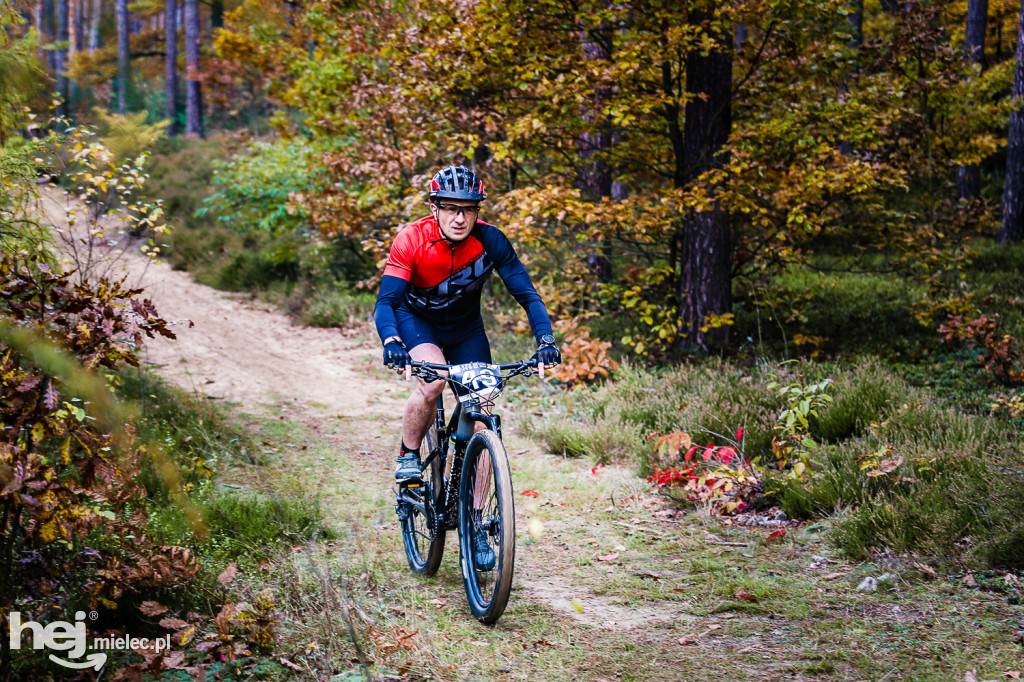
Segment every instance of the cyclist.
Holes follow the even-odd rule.
[[[375,324],[383,345],[383,362],[401,372],[410,360],[444,364],[491,362],[491,354],[480,311],[482,287],[495,269],[512,295],[525,310],[538,345],[534,357],[541,369],[561,362],[545,306],[507,237],[497,228],[478,219],[481,203],[486,197],[483,184],[469,167],[452,165],[437,172],[431,180],[428,193],[431,214],[404,227],[395,238],[386,263],[375,310]],[[444,382],[427,383],[418,378],[404,410],[402,437],[395,477],[401,484],[420,480],[420,445],[436,414],[436,402],[444,387]],[[478,557],[478,565],[494,564],[493,552],[483,543],[490,557]]]

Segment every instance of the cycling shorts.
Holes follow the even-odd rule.
[[[439,328],[422,319],[403,306],[399,306],[395,311],[399,334],[409,351],[420,344],[428,343],[439,346],[448,364],[462,364],[472,362],[491,362],[491,352],[481,316],[467,323],[451,328]]]

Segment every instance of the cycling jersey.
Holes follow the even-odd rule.
[[[482,287],[495,269],[509,291],[526,312],[535,337],[551,333],[551,324],[545,307],[531,280],[508,239],[498,228],[478,220],[467,238],[459,242],[451,242],[442,235],[436,219],[432,216],[427,216],[403,228],[395,238],[386,264],[375,311],[375,323],[381,339],[400,334],[396,317],[396,309],[411,313],[440,331],[450,331],[475,322],[480,316],[480,303]]]

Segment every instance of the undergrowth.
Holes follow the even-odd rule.
[[[629,365],[620,369],[612,383],[567,394],[556,408],[559,417],[533,421],[528,428],[554,452],[591,458],[596,462],[615,461],[634,464],[640,476],[682,464],[681,459],[660,457],[651,440],[652,434],[688,432],[696,444],[730,445],[730,435],[742,426],[744,453],[763,467],[765,504],[776,504],[795,519],[834,516],[832,540],[850,556],[862,559],[877,551],[916,552],[943,561],[973,562],[1000,567],[1024,565],[1024,464],[1012,424],[989,416],[965,414],[873,362],[864,361],[851,367],[810,363],[749,371],[720,360],[664,370],[648,370]],[[774,423],[785,406],[778,393],[768,389],[771,376],[808,383],[830,377],[833,402],[809,420],[808,433],[818,443],[805,480],[777,469],[771,444]]]

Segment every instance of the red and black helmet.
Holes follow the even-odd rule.
[[[472,201],[481,201],[486,198],[483,184],[478,178],[475,172],[464,166],[457,166],[451,165],[437,172],[433,177],[430,183],[429,196],[430,200],[445,199],[456,199]]]

